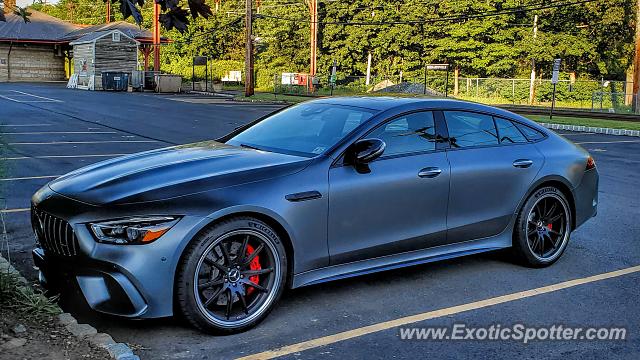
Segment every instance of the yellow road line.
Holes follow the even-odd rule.
[[[6,178],[0,178],[0,181],[11,181],[28,180],[39,179],[56,178],[62,176],[60,175],[54,175],[50,176],[38,176],[26,177]]]
[[[30,211],[30,208],[19,208],[15,209],[8,209],[0,210],[0,213],[11,213],[26,212]]]
[[[460,305],[436,310],[388,321],[382,322],[359,328],[290,345],[240,358],[242,360],[270,359],[332,344],[354,338],[410,324],[492,306],[536,296],[599,281],[634,273],[640,272],[640,265],[619,270],[567,281],[528,290],[495,297]]]

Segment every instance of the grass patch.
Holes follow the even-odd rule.
[[[600,119],[585,117],[576,117],[556,116],[555,115],[551,121],[547,115],[523,115],[526,117],[537,122],[571,125],[575,125],[597,127],[633,130],[640,130],[640,122],[622,121],[618,120]]]
[[[258,102],[274,102],[295,103],[299,103],[305,101],[314,99],[314,97],[303,96],[289,95],[280,95],[282,94],[275,95],[272,93],[266,93],[256,92],[253,96],[249,97],[245,97],[244,95],[239,95],[233,98],[237,101]]]
[[[35,290],[21,282],[17,275],[16,275],[4,269],[0,271],[0,308],[13,311],[21,316],[37,318],[41,318],[59,314],[61,309],[54,303],[54,298],[47,298],[41,290]]]

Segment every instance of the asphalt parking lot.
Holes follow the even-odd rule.
[[[461,358],[640,359],[640,268],[633,268],[640,265],[640,211],[640,138],[566,132],[566,137],[586,148],[595,157],[600,174],[599,214],[574,233],[565,254],[554,266],[543,269],[525,268],[511,262],[507,253],[489,253],[312,286],[289,291],[269,317],[256,328],[241,334],[221,337],[203,335],[175,318],[146,321],[135,321],[97,315],[68,298],[62,305],[81,320],[111,334],[116,341],[129,343],[143,359],[204,359],[235,358],[260,353],[265,357],[281,355],[285,358]],[[85,165],[119,155],[218,137],[240,125],[278,108],[272,105],[236,104],[228,101],[201,97],[93,92],[66,89],[58,85],[0,84],[0,139],[2,143],[0,184],[4,200],[2,215],[6,223],[12,260],[26,277],[36,279],[30,253],[34,241],[29,222],[29,201],[32,193],[55,177]],[[623,327],[627,329],[627,339],[623,341],[536,341],[526,344],[515,341],[466,340],[400,340],[398,325],[425,327],[444,327],[463,323],[472,327],[507,326],[519,323],[535,327],[559,325],[578,327]],[[605,276],[600,275],[622,269],[626,271]],[[581,280],[568,286],[566,281]]]

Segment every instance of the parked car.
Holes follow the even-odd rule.
[[[90,307],[100,312],[134,318],[170,317],[176,308],[198,329],[218,333],[245,331],[266,317],[285,290],[368,273],[509,247],[515,256],[526,266],[543,267],[555,263],[566,249],[571,232],[597,213],[598,174],[594,161],[586,151],[562,137],[518,115],[494,107],[452,100],[432,99],[346,97],[315,100],[287,108],[246,125],[220,139],[138,153],[93,164],[60,177],[39,190],[32,198],[32,221],[38,242],[33,254],[44,285],[56,289],[65,278],[76,282]]]

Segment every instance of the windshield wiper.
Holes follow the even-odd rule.
[[[240,144],[239,146],[243,148],[246,148],[256,150],[262,150],[258,148],[257,147],[245,144]]]

